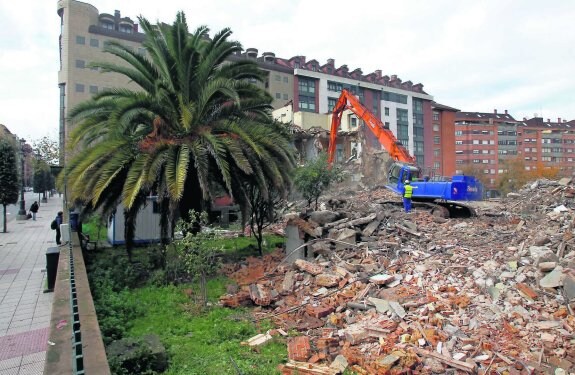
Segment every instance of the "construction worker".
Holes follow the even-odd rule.
[[[409,213],[411,210],[411,202],[413,190],[413,188],[410,184],[410,180],[405,180],[404,185],[403,202],[404,208],[406,213]]]

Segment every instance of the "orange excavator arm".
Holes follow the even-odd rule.
[[[328,164],[332,163],[335,155],[337,131],[340,125],[343,112],[347,109],[351,110],[356,116],[365,122],[365,123],[394,160],[409,163],[415,163],[415,158],[409,154],[408,150],[400,143],[392,132],[384,127],[383,123],[364,106],[359,101],[356,97],[344,88],[333,110],[333,114],[331,123],[330,140],[328,151]]]

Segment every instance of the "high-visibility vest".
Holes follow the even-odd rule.
[[[405,188],[404,194],[404,198],[411,198],[412,196],[413,187],[410,185],[404,185],[404,190]]]

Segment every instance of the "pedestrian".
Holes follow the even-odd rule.
[[[410,184],[410,180],[405,180],[404,186],[403,201],[403,205],[406,213],[409,213],[411,210],[411,202],[413,190],[413,188]]]
[[[55,219],[56,223],[56,241],[57,245],[61,245],[61,237],[60,226],[63,222],[63,212],[61,211],[59,211]]]
[[[32,212],[32,218],[35,222],[36,218],[36,213],[38,212],[39,208],[38,202],[36,201],[31,205],[30,210],[31,214]]]

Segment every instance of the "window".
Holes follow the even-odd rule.
[[[286,100],[288,99],[288,94],[283,94],[283,99]]]
[[[482,154],[489,154],[490,152],[490,150],[482,150]]]
[[[459,130],[460,131],[456,131],[455,134],[457,136],[462,136],[463,135],[463,131]]]
[[[353,117],[352,116],[350,120],[351,125],[349,125],[353,128],[357,127],[357,118]]]
[[[90,46],[93,47],[99,47],[99,40],[97,39],[91,38],[90,41]]]
[[[456,160],[456,164],[460,165],[463,164],[464,164],[464,160]],[[460,171],[459,173],[461,173]]]
[[[392,92],[382,91],[382,99],[385,101],[389,101],[398,103],[407,104],[407,96],[405,95],[393,93]]]
[[[283,77],[283,81],[284,83],[288,83],[289,81],[288,82],[288,77],[286,76],[287,77]]]
[[[281,97],[281,93],[276,93],[275,95],[276,99],[280,99]]]
[[[476,164],[480,163],[480,159],[473,159],[472,162]]]
[[[433,120],[435,121],[439,121],[439,112],[433,112]]]
[[[389,122],[385,122],[384,125],[385,128],[388,129],[390,128],[390,123]]]
[[[82,93],[84,92],[85,88],[84,84],[76,84],[75,87],[75,92]]]
[[[89,92],[93,94],[94,94],[98,93],[98,89],[97,86],[90,85]]]
[[[480,144],[479,140],[474,140],[473,139],[472,144],[476,145]]]
[[[315,112],[315,99],[314,97],[304,96],[300,95],[299,100],[299,109],[303,111],[314,112]]]
[[[85,67],[85,61],[83,60],[76,60],[75,63],[76,68],[84,69]]]
[[[463,141],[462,140],[458,140],[454,142],[456,143],[454,144],[459,145],[463,145]]]
[[[111,30],[114,30],[114,24],[110,22],[101,22],[100,26],[103,28]]]
[[[281,79],[280,75],[277,75],[277,73],[274,77],[276,81],[281,81]]]
[[[456,150],[456,154],[463,154],[464,153],[463,150]]]
[[[146,49],[141,47],[139,47],[138,50],[137,49],[139,55],[145,55],[146,51]]]
[[[299,92],[305,94],[314,94],[315,92],[315,81],[311,79],[306,79],[300,78],[300,79],[298,83],[299,88]]]
[[[133,32],[132,27],[131,25],[120,25],[119,30],[120,32],[127,33],[131,34]]]
[[[83,45],[85,45],[85,37],[83,36],[76,36],[76,44]]]
[[[478,154],[481,152],[478,150],[472,150],[472,153],[474,154]]]
[[[434,136],[434,144],[440,144],[440,137],[438,136]]]
[[[489,160],[487,159],[483,159],[482,162],[484,164],[489,164]]]
[[[385,107],[384,112],[385,115],[388,116],[389,116],[389,107]]]
[[[439,157],[440,155],[440,149],[434,149],[434,155],[435,157]]]
[[[433,168],[435,169],[439,169],[440,167],[440,162],[436,161],[435,163],[434,161],[434,165]]]
[[[439,126],[438,124],[434,124],[433,127],[433,131],[439,131]]]
[[[338,99],[334,98],[328,97],[328,112],[331,113],[336,104]]]
[[[328,81],[328,90],[331,91],[338,92],[342,91],[343,87],[344,86],[340,83],[335,82],[331,81]]]

